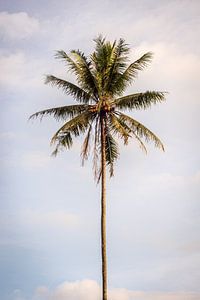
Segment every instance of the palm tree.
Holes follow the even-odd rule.
[[[111,43],[101,36],[95,40],[95,50],[88,58],[79,50],[72,50],[69,55],[62,50],[56,52],[56,58],[63,60],[67,65],[69,70],[75,75],[78,85],[52,75],[46,75],[46,83],[61,89],[68,95],[71,95],[79,104],[52,108],[37,112],[29,118],[43,117],[44,115],[52,116],[59,121],[65,121],[64,125],[59,129],[52,138],[51,143],[56,145],[52,154],[55,155],[62,149],[72,147],[74,137],[78,137],[82,134],[86,134],[84,140],[81,153],[83,163],[88,157],[92,146],[94,173],[97,182],[101,181],[101,243],[102,265],[102,299],[107,300],[107,269],[106,246],[106,167],[108,167],[110,176],[113,176],[113,169],[114,163],[119,155],[118,145],[116,141],[116,137],[122,139],[126,146],[130,138],[134,137],[142,149],[146,152],[146,148],[144,142],[152,141],[156,147],[164,150],[163,144],[155,134],[138,121],[123,113],[122,111],[138,109],[146,109],[159,102],[164,101],[164,93],[156,91],[147,91],[143,93],[137,93],[125,96],[121,96],[125,90],[134,80],[137,77],[138,71],[142,70],[152,59],[152,53],[148,52],[132,63],[128,63],[128,56],[130,49],[123,39]]]

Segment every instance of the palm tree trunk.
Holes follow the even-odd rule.
[[[106,143],[104,118],[102,116],[101,121],[101,167],[102,171],[101,190],[101,245],[102,265],[102,300],[107,300],[107,267],[106,246],[106,153],[105,151]]]

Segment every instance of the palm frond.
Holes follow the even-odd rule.
[[[74,136],[78,136],[82,133],[84,133],[90,124],[89,122],[94,118],[94,115],[87,111],[82,113],[65,123],[55,134],[52,138],[51,142],[52,144],[56,142],[58,140],[59,142],[59,138],[64,136],[69,133]]]
[[[66,52],[62,50],[57,50],[59,51],[56,51],[55,57],[56,59],[60,59],[66,62],[69,68],[69,72],[70,71],[76,75],[77,76],[79,75],[80,71],[81,71],[79,66],[76,63]]]
[[[93,68],[93,73],[96,79],[98,90],[102,92],[101,94],[102,96],[104,92],[107,92],[105,88],[107,84],[107,80],[109,76],[109,70],[110,70],[113,53],[115,49],[115,41],[112,45],[110,42],[104,40],[106,39],[101,36],[99,36],[95,41],[96,45],[95,50],[90,57],[91,59],[92,64]]]
[[[119,154],[118,147],[117,143],[110,132],[109,128],[106,126],[105,130],[106,132],[106,143],[105,147],[106,157],[106,162],[109,167],[110,176],[111,178],[114,174],[114,163],[117,158],[118,158]]]
[[[46,78],[45,83],[48,84],[50,83],[53,86],[55,86],[62,89],[66,94],[73,96],[74,99],[80,102],[85,103],[89,103],[90,99],[91,101],[92,99],[88,93],[81,88],[74,84],[65,80],[58,78],[52,75],[47,75]]]
[[[94,41],[96,45],[95,46],[95,52],[98,53],[100,52],[106,41],[106,38],[104,37],[100,34],[99,36],[92,40]]]
[[[83,143],[82,148],[81,154],[82,160],[82,165],[84,165],[84,161],[88,159],[90,148],[90,143],[91,135],[92,125],[90,125],[86,136]]]
[[[133,94],[115,99],[114,104],[117,108],[122,109],[130,109],[128,110],[135,109],[146,109],[150,107],[151,107],[152,104],[156,104],[165,100],[165,92],[152,91],[148,91],[144,93],[139,93]]]
[[[141,149],[147,154],[147,149],[143,142],[142,141],[135,132],[132,132],[133,135],[138,142]]]
[[[138,71],[140,71],[144,69],[152,59],[153,58],[153,54],[152,52],[148,52],[144,54],[144,55],[134,62],[130,64],[123,74],[123,76],[127,78],[127,80],[132,80],[132,79],[137,77]]]
[[[118,85],[116,85],[117,82],[119,78],[123,72],[126,68],[127,64],[127,58],[128,60],[127,54],[129,53],[130,49],[123,39],[120,39],[117,45],[116,46],[116,40],[113,44],[112,52],[111,53],[107,72],[106,81],[105,91],[109,93],[110,95],[114,95],[118,93]]]
[[[91,62],[92,61],[88,61],[87,57],[79,50],[72,50],[71,53],[73,56],[76,62],[76,64],[79,68],[79,72],[77,75],[78,82],[82,88],[86,90],[97,100],[98,98],[98,90],[95,76],[94,76],[92,67]]]
[[[93,165],[94,177],[97,182],[98,183],[100,179],[101,175],[101,169],[99,165],[100,143],[100,119],[97,115],[95,122],[94,137],[93,158]]]
[[[117,117],[116,115],[112,114],[110,117],[110,122],[109,126],[112,130],[115,133],[113,134],[118,134],[120,138],[122,138],[124,140],[124,144],[127,145],[128,143],[128,139],[131,135],[130,136],[131,130],[127,125],[122,119]]]
[[[119,91],[122,93],[129,84],[137,77],[138,73],[138,71],[140,71],[144,69],[152,59],[153,54],[151,52],[147,52],[149,53],[146,53],[141,57],[137,60],[129,65],[123,73],[121,74],[120,75],[116,83],[116,86],[119,86]]]
[[[155,147],[157,147],[164,151],[164,146],[160,140],[155,134],[142,124],[129,116],[123,114],[119,112],[116,113],[120,116],[118,117],[127,124],[139,138],[144,138],[146,142],[152,141],[153,142],[154,142]]]
[[[94,97],[97,101],[97,96],[98,92],[97,90],[95,77],[93,76],[92,72],[91,63],[84,54],[79,50],[71,50],[70,54],[74,57],[72,59],[65,51],[61,50],[60,50],[58,51],[57,51],[55,56],[56,58],[64,60],[67,64],[69,68],[70,71],[76,75],[77,81],[81,88],[82,88],[89,93],[92,98]]]
[[[73,143],[72,136],[70,132],[68,132],[62,135],[57,136],[56,141],[57,139],[57,144],[55,149],[52,153],[52,156],[57,156],[57,155],[59,151],[64,149],[65,148],[70,149],[72,147]]]
[[[35,113],[28,118],[31,119],[32,119],[40,117],[40,119],[41,121],[44,116],[52,116],[57,120],[65,120],[69,117],[72,118],[77,115],[87,110],[89,106],[90,105],[85,104],[81,104],[79,105],[70,105],[66,106],[58,107],[53,108],[40,111]]]

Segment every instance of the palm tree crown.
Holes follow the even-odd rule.
[[[69,70],[75,75],[78,85],[52,75],[46,75],[46,82],[61,89],[67,94],[72,96],[79,104],[52,108],[37,112],[29,118],[42,117],[48,115],[53,116],[55,119],[65,121],[64,125],[58,130],[52,138],[51,143],[56,145],[52,154],[55,155],[63,148],[71,148],[73,143],[73,138],[86,133],[81,152],[83,162],[88,158],[92,142],[94,169],[95,176],[99,181],[102,171],[102,167],[99,159],[102,145],[101,140],[101,125],[102,119],[104,124],[105,142],[105,154],[106,164],[109,168],[110,176],[113,176],[113,165],[119,154],[118,145],[116,141],[116,137],[121,138],[126,146],[131,137],[136,139],[142,149],[146,151],[144,141],[150,141],[154,142],[155,146],[163,150],[165,149],[159,138],[151,131],[138,121],[123,113],[125,110],[144,109],[148,108],[153,104],[163,101],[165,98],[163,92],[153,91],[147,91],[143,93],[137,93],[125,96],[121,96],[125,90],[134,80],[137,77],[138,71],[143,70],[152,59],[152,53],[148,52],[132,63],[128,64],[128,56],[130,49],[123,39],[111,43],[100,36],[94,40],[95,42],[95,50],[88,58],[79,50],[72,50],[68,56],[63,50],[57,51],[56,58],[61,59],[66,62]]]

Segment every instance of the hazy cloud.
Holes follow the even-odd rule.
[[[43,86],[43,77],[44,71],[42,62],[36,58],[30,57],[23,52],[18,50],[18,52],[6,54],[0,54],[0,63],[2,71],[0,75],[0,85],[1,85],[10,89],[14,88],[18,90],[27,90],[27,87]]]
[[[36,18],[30,17],[26,12],[12,13],[4,12],[0,12],[0,34],[3,38],[8,39],[13,39],[18,40],[27,38],[31,36],[35,33],[38,32],[40,27],[39,22]]]
[[[67,299],[74,300],[91,300],[95,299],[100,300],[101,298],[101,293],[100,286],[95,281],[91,280],[81,280],[83,281],[70,282],[66,282],[56,288],[55,290],[51,291],[45,287],[41,287],[37,289],[33,300],[63,300]],[[177,292],[173,293],[174,292],[154,292],[134,291],[126,289],[113,289],[109,291],[110,299],[117,300],[189,300],[187,299],[194,300],[198,300],[200,296],[200,293]]]

